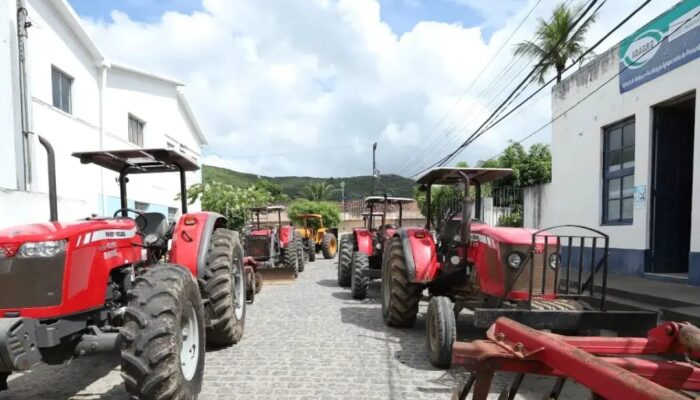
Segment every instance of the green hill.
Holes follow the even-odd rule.
[[[265,179],[282,186],[284,193],[293,199],[298,197],[304,186],[314,182],[325,181],[336,188],[340,188],[340,182],[345,181],[345,199],[362,198],[370,193],[373,178],[369,176],[362,176],[338,178],[292,177],[269,177],[239,172],[219,167],[203,165],[203,182],[216,181],[226,183],[237,187],[255,184],[260,179]],[[394,196],[413,197],[412,189],[415,185],[414,180],[395,175],[381,175],[374,193],[381,194],[385,191]]]

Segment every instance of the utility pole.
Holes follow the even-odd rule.
[[[378,172],[376,168],[376,156],[377,142],[373,142],[373,158],[372,165],[373,163],[372,170],[372,185],[371,194],[374,195],[375,193],[375,185],[377,177],[377,172]]]

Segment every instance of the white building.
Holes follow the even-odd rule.
[[[540,191],[539,226],[544,227],[566,223],[587,225],[610,235],[610,266],[612,272],[637,275],[654,274],[685,280],[700,286],[700,173],[693,172],[700,163],[700,140],[694,137],[699,128],[696,94],[700,86],[700,0],[687,0],[680,3],[557,85],[552,92],[552,116],[555,120],[552,131],[552,182]]]
[[[81,27],[78,17],[65,0],[26,0],[26,15],[31,24],[26,41],[26,68],[30,116],[29,155],[25,155],[22,122],[22,108],[20,81],[20,50],[17,24],[19,12],[17,0],[0,0],[0,123],[0,227],[16,224],[48,220],[48,187],[46,155],[35,136],[40,135],[49,140],[55,149],[59,203],[59,219],[66,220],[110,214],[119,207],[119,191],[115,174],[92,165],[81,165],[78,159],[71,156],[72,152],[140,148],[173,148],[200,162],[201,146],[207,142],[180,89],[181,83],[156,75],[113,63],[106,59]],[[179,191],[178,174],[131,176],[128,190],[130,207],[173,215],[179,213],[180,205],[174,198]],[[201,173],[187,173],[188,184],[201,182]]]

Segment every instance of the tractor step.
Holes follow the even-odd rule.
[[[287,268],[260,268],[257,272],[261,274],[265,285],[286,285],[294,283],[296,279],[294,275],[294,270]]]

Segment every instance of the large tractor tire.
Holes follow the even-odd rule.
[[[347,287],[351,285],[351,267],[353,252],[353,244],[351,235],[342,235],[340,242],[340,253],[337,266],[338,271],[338,285],[342,287]]]
[[[296,248],[296,243],[294,240],[290,240],[286,248],[282,249],[283,262],[284,262],[286,268],[292,269],[294,278],[298,278],[299,268],[299,263],[298,256]]]
[[[396,237],[389,240],[387,249],[384,250],[391,252],[384,258],[385,263],[382,267],[382,310],[384,322],[388,325],[398,327],[410,327],[414,325],[417,315],[419,302],[422,294],[422,290],[421,286],[409,281],[405,260],[405,256],[401,239]]]
[[[351,285],[351,292],[354,299],[362,300],[366,298],[370,280],[370,277],[363,277],[362,272],[369,269],[369,258],[365,253],[358,251],[353,254],[351,269],[352,278]]]
[[[328,232],[323,235],[321,246],[322,253],[325,259],[331,259],[335,257],[337,253],[338,244],[337,243],[337,239],[333,233]]]
[[[238,343],[243,336],[246,310],[246,286],[243,262],[243,249],[237,232],[222,228],[217,228],[212,236],[207,255],[202,288],[203,298],[209,301],[207,307],[207,314],[209,321],[207,328],[207,343],[214,346],[227,346]]]
[[[121,369],[126,389],[132,399],[195,399],[201,390],[205,359],[205,314],[198,286],[188,269],[175,265],[164,264],[153,267],[135,279],[133,288],[128,292],[129,302],[124,314],[124,323],[120,331],[120,340],[122,344],[121,359]]]
[[[430,300],[427,312],[426,335],[429,360],[432,365],[439,368],[449,368],[451,364],[452,352],[452,347],[456,339],[456,322],[454,310],[454,305],[448,297],[442,296],[435,296]]]
[[[294,233],[295,245],[297,250],[297,254],[299,266],[299,272],[303,272],[305,267],[305,259],[304,252],[305,254],[303,243],[301,236],[297,233],[296,232]]]

